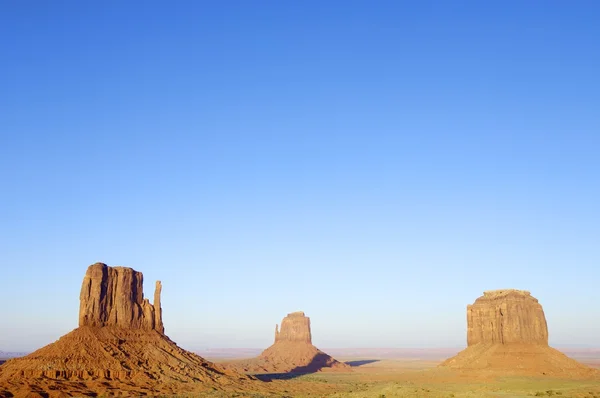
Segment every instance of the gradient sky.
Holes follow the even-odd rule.
[[[511,287],[530,290],[545,308],[552,344],[600,345],[600,1],[242,1],[157,1],[5,1],[0,7],[0,351],[29,351],[49,343],[77,326],[80,284],[87,266],[95,262],[128,266],[145,273],[146,297],[152,297],[154,280],[162,281],[165,332],[184,348],[265,347],[272,343],[274,327],[287,313],[302,309],[311,318],[315,345],[323,347],[455,347],[466,345],[466,307],[486,290]]]

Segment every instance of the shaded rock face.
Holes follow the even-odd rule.
[[[155,330],[164,334],[164,327],[162,321],[162,310],[160,306],[161,282],[157,281],[153,306],[148,299],[144,299],[143,290],[143,274],[127,267],[110,267],[102,263],[97,263],[88,267],[82,283],[80,299],[79,326],[89,326],[94,327],[115,326],[130,329],[136,329]]]
[[[280,342],[299,342],[312,344],[312,340],[310,324],[310,318],[305,316],[304,312],[294,312],[287,315],[281,322],[281,329],[279,330],[276,324],[275,337],[275,343]]]
[[[538,300],[531,296],[530,292],[512,289],[502,290],[486,291],[483,296],[478,298],[472,305],[467,306],[467,340],[468,346],[482,343],[487,344],[509,344],[518,343],[527,344],[548,345],[548,329],[543,309]]]

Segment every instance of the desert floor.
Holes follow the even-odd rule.
[[[258,376],[268,379],[273,379],[273,383],[285,385],[282,396],[297,397],[360,397],[364,398],[413,397],[498,397],[506,398],[515,397],[548,396],[600,398],[600,380],[567,380],[520,377],[501,378],[496,375],[481,375],[475,376],[437,368],[438,360],[342,358],[337,358],[351,364],[354,368],[352,373],[322,372],[300,376],[284,375]],[[600,358],[585,358],[582,362],[600,369]],[[215,392],[204,395],[215,397],[232,396]],[[236,396],[260,397],[264,395],[248,393]]]
[[[349,363],[353,368],[353,372],[347,373],[325,371],[306,375],[256,375],[272,385],[271,393],[255,392],[251,391],[240,393],[214,391],[205,393],[180,396],[185,398],[196,397],[290,397],[348,397],[352,398],[427,397],[499,397],[504,398],[542,396],[600,398],[600,380],[567,380],[525,377],[499,377],[495,375],[477,375],[462,374],[449,370],[436,368],[440,360],[430,360],[399,358],[372,359],[351,357],[341,357],[337,359]],[[577,358],[582,362],[594,367],[600,369],[600,356],[594,357]],[[211,358],[217,363],[225,360],[217,358]]]

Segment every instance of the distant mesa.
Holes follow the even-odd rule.
[[[275,343],[282,342],[295,342],[312,344],[312,338],[310,326],[310,318],[306,317],[304,313],[299,311],[288,314],[282,321],[281,326],[281,330],[280,332],[277,324],[275,328]]]
[[[248,385],[264,384],[251,377],[223,368],[179,347],[164,334],[160,298],[162,286],[157,281],[153,304],[143,297],[143,273],[124,267],[110,267],[102,263],[97,263],[88,267],[82,284],[80,300],[79,327],[56,341],[24,357],[9,360],[0,367],[0,396],[90,396],[119,394],[136,396],[147,395],[171,395],[210,389],[244,391]]]
[[[17,357],[21,357],[27,355],[27,353],[25,352],[10,352],[0,351],[0,359],[7,359]]]
[[[502,290],[487,291],[472,304],[467,306],[467,348],[444,362],[439,366],[462,370],[474,371],[478,370],[497,371],[508,374],[567,376],[571,378],[600,376],[599,372],[572,359],[548,345],[548,327],[542,306],[528,291],[506,289]]]
[[[352,371],[350,366],[336,360],[327,354],[321,351],[312,344],[312,337],[310,319],[302,312],[294,312],[287,315],[281,322],[281,329],[276,324],[274,344],[267,348],[256,358],[246,360],[229,362],[227,366],[249,373],[310,373],[327,370],[332,371]]]

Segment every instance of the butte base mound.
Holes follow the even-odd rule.
[[[88,267],[82,286],[80,300],[79,327],[56,341],[24,357],[9,360],[0,367],[0,397],[37,396],[46,397],[114,395],[168,395],[214,389],[227,391],[260,390],[264,383],[207,361],[197,355],[180,348],[164,334],[160,301],[161,283],[157,281],[153,304],[143,297],[143,274],[130,268],[110,267],[100,262]]]
[[[503,375],[546,376],[570,379],[583,379],[600,377],[600,371],[581,364],[548,345],[548,329],[543,309],[539,302],[527,291],[509,289],[503,290],[487,291],[471,305],[467,306],[467,348],[444,362],[439,366],[467,372],[475,375],[479,372],[490,372]]]

